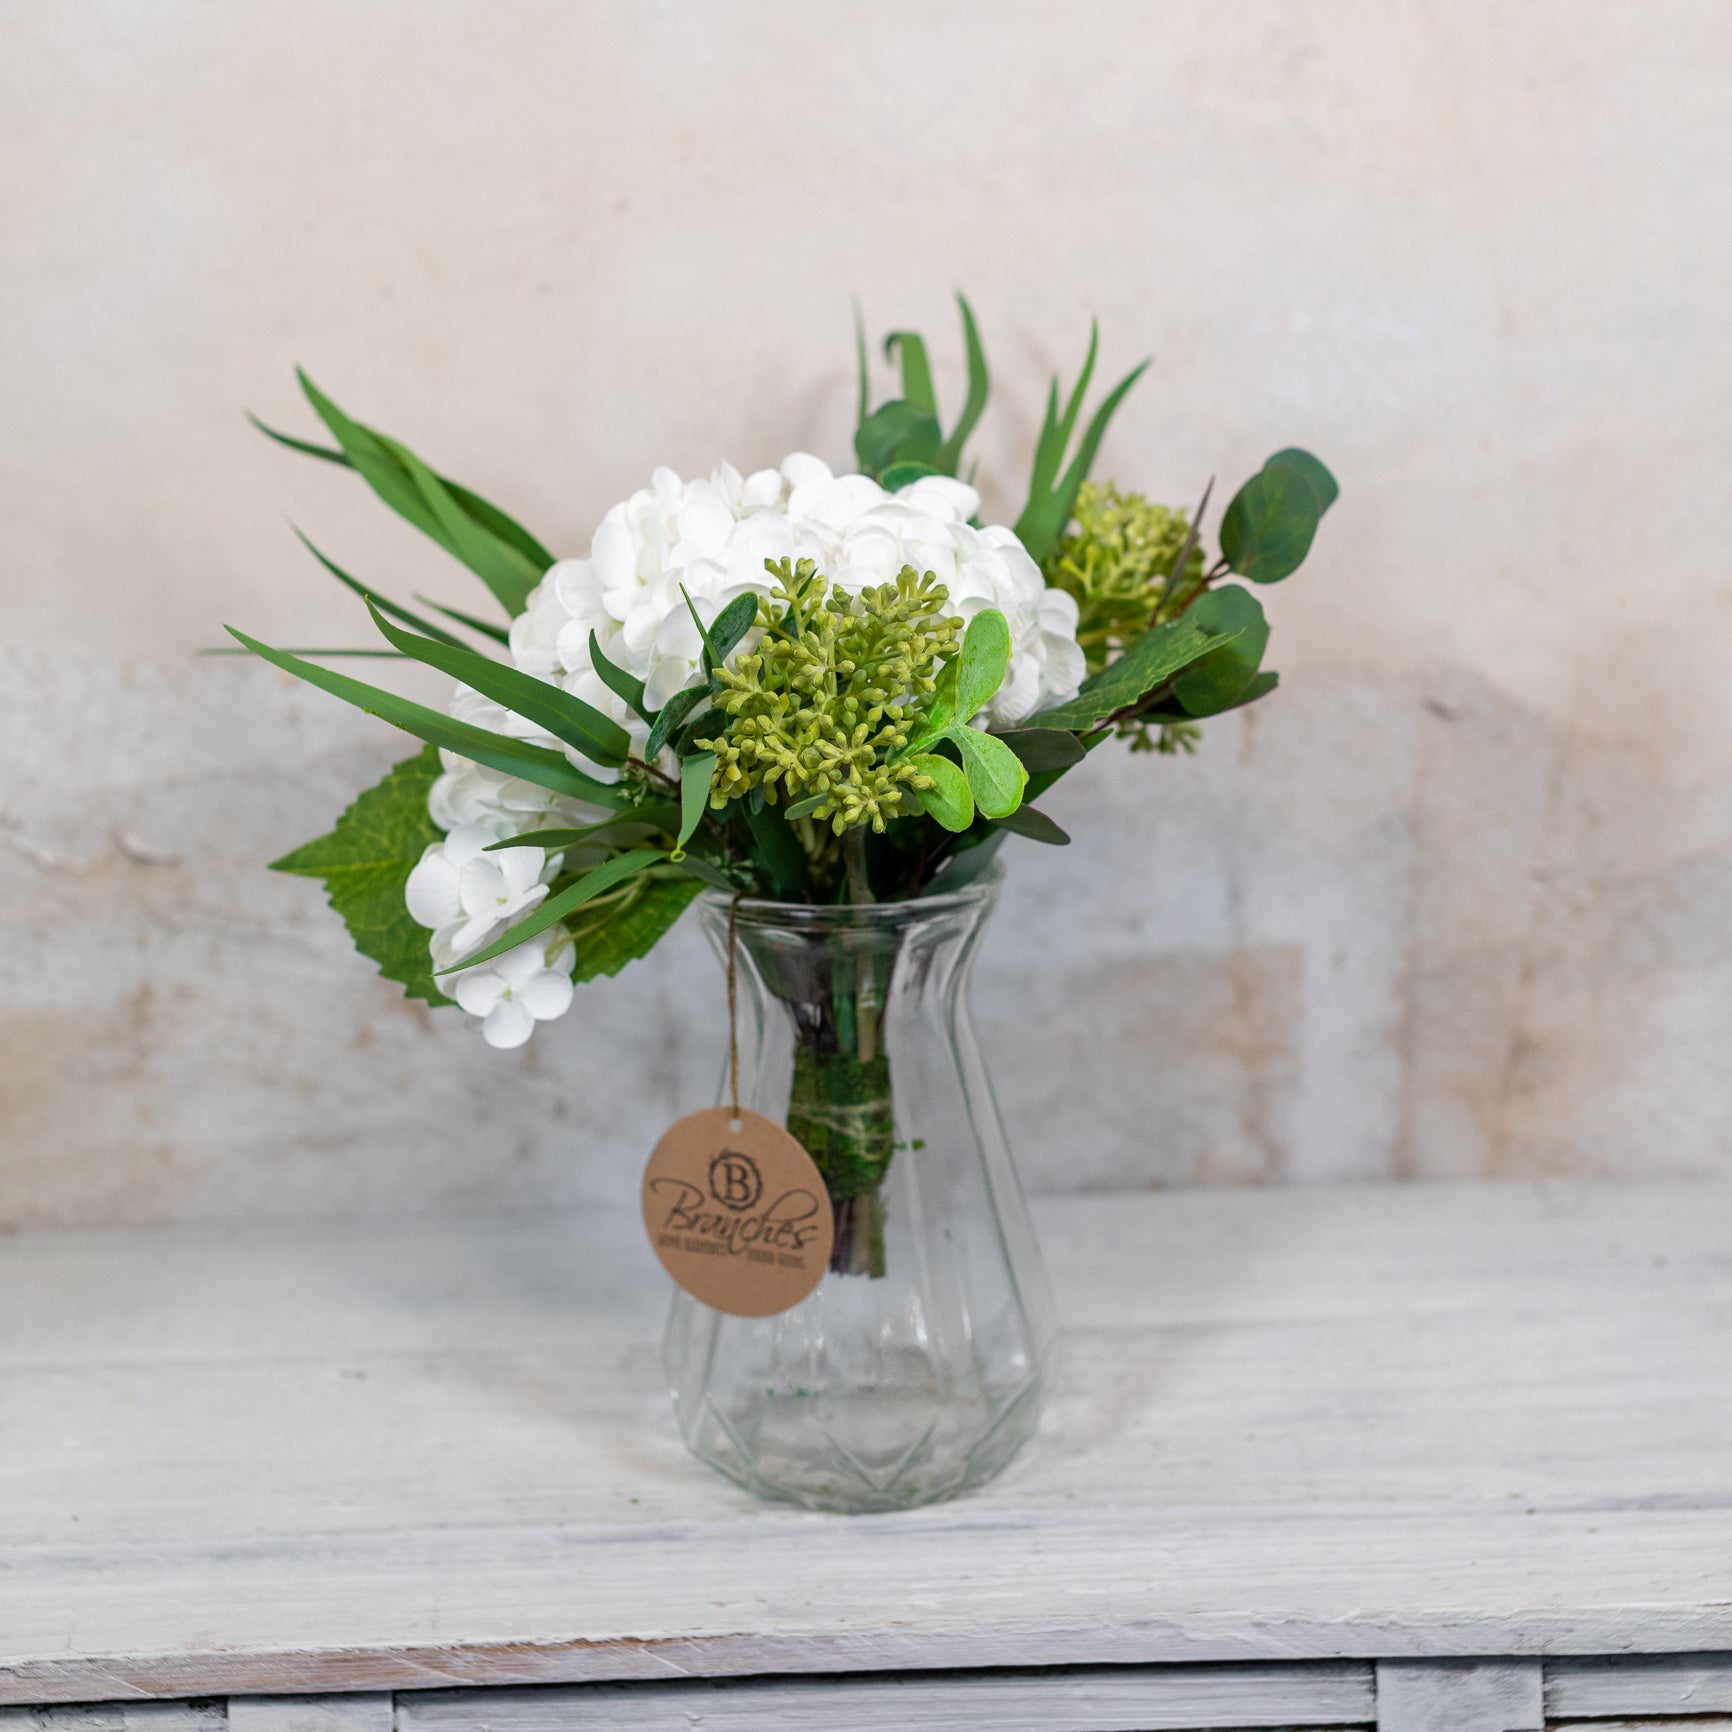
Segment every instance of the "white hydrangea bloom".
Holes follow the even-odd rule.
[[[529,846],[484,852],[497,837],[487,826],[465,823],[451,830],[442,842],[429,844],[407,880],[405,899],[411,917],[434,932],[429,945],[437,968],[447,967],[481,947],[501,924],[516,918],[543,900],[560,856],[547,856],[541,848]]]
[[[510,630],[510,658],[520,670],[554,682],[621,723],[641,753],[650,730],[601,680],[591,664],[591,635],[609,660],[643,682],[651,711],[701,678],[701,644],[686,598],[707,626],[739,594],[772,592],[766,560],[811,558],[829,580],[853,591],[893,581],[904,565],[935,574],[948,590],[950,610],[965,620],[984,609],[997,608],[1009,623],[1013,653],[1005,681],[975,725],[1009,727],[1075,695],[1086,672],[1073,597],[1049,586],[1011,528],[972,526],[981,501],[975,489],[955,479],[932,475],[891,495],[866,475],[838,475],[815,456],[796,453],[775,469],[745,475],[724,463],[707,479],[685,481],[666,467],[603,517],[586,557],[562,560],[549,569]],[[537,787],[446,753],[428,803],[434,822],[451,833],[437,864],[417,866],[410,893],[429,917],[436,958],[469,939],[475,919],[458,884],[480,845],[451,865],[458,834],[494,841],[537,828],[581,824],[597,815]],[[563,1013],[571,991],[556,1010],[513,1011],[527,989],[503,972],[508,956],[459,979],[458,1003],[488,1018],[489,1041],[514,1045],[528,1039],[534,1020]],[[467,688],[459,688],[452,713],[480,726],[557,748],[559,743]],[[474,895],[478,910],[532,893],[527,881],[507,892],[502,867]],[[574,765],[605,780],[613,774],[565,748]],[[558,993],[550,986],[535,986],[536,1003],[551,1006]],[[540,942],[524,946],[544,974]],[[756,646],[755,631],[742,642],[742,652]],[[535,884],[552,875],[538,864]]]
[[[576,954],[569,937],[556,927],[548,932],[458,976],[451,992],[462,1009],[481,1020],[483,1036],[489,1045],[503,1049],[519,1047],[529,1040],[536,1022],[559,1018],[570,1008],[574,991],[571,975]]]

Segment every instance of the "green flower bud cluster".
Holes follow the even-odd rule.
[[[836,834],[862,824],[879,831],[932,780],[893,756],[908,745],[912,725],[930,700],[941,668],[958,651],[962,620],[944,613],[949,593],[934,575],[905,566],[894,581],[855,594],[826,584],[812,560],[765,562],[778,581],[774,596],[760,606],[759,622],[765,633],[756,651],[717,671],[714,705],[729,718],[724,734],[695,744],[718,755],[710,799],[714,808],[761,787],[765,800],[791,805],[821,795],[808,816],[831,825]]]
[[[1086,481],[1078,492],[1071,528],[1046,562],[1047,581],[1072,593],[1079,605],[1078,640],[1094,673],[1165,612],[1163,604],[1177,595],[1169,577],[1190,529],[1186,512],[1153,503],[1140,494]],[[1189,557],[1181,585],[1187,588],[1201,580],[1203,551],[1197,546]]]

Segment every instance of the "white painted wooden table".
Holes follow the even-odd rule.
[[[449,1732],[848,1726],[1085,1732],[1289,1726],[1504,1732],[1578,1723],[1732,1729],[1732,1189],[1558,1186],[1198,1193],[1047,1199],[1038,1210],[1067,1329],[1063,1383],[1037,1444],[985,1493],[910,1515],[848,1519],[761,1508],[684,1456],[659,1385],[655,1342],[666,1289],[632,1218],[610,1216],[329,1229],[203,1228],[0,1240],[0,1700],[13,1723],[148,1732]]]

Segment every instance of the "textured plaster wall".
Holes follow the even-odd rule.
[[[1294,440],[1325,454],[1345,486],[1308,569],[1269,599],[1283,691],[1185,763],[1102,753],[1050,802],[1078,839],[1065,853],[1021,845],[977,989],[981,1019],[1026,1167],[1036,1185],[1725,1170],[1732,1162],[1732,424],[1732,10],[1678,0],[1470,3],[880,4],[98,0],[0,7],[0,1224],[443,1208],[621,1191],[665,1118],[708,1098],[722,1047],[719,975],[687,931],[514,1056],[371,979],[311,886],[262,871],[403,752],[397,737],[261,667],[193,658],[229,618],[281,643],[360,642],[356,611],[294,545],[284,514],[384,588],[464,599],[468,580],[340,475],[269,449],[238,411],[304,427],[291,363],[577,552],[601,511],[664,461],[687,471],[848,447],[851,291],[876,323],[925,326],[956,384],[947,292],[965,285],[980,311],[999,386],[981,450],[994,513],[1010,512],[1048,371],[1076,364],[1090,312],[1101,315],[1109,364],[1157,358],[1110,438],[1101,469],[1180,501]]]

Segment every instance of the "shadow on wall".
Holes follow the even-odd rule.
[[[1066,851],[1019,843],[974,989],[982,1035],[1026,1178],[1039,1189],[1180,1183],[1725,1171],[1732,1103],[1732,801],[1716,787],[1679,786],[1661,751],[1559,730],[1458,671],[1395,687],[1358,673],[1314,667],[1265,708],[1215,725],[1196,759],[1096,759],[1066,781],[1052,808],[1078,840]],[[643,1153],[672,1115],[712,1099],[725,1039],[720,973],[689,929],[615,980],[581,988],[572,1014],[516,1053],[493,1053],[451,1012],[429,1012],[370,975],[312,885],[268,874],[263,863],[326,827],[346,798],[407,750],[381,729],[259,668],[82,662],[17,653],[0,662],[1,715],[17,766],[0,807],[0,867],[10,928],[0,966],[0,1225],[521,1208],[634,1193]]]

